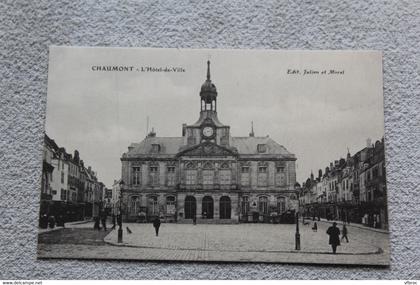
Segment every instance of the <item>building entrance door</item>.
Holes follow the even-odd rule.
[[[229,197],[227,196],[222,196],[220,199],[220,219],[231,219],[231,201]]]
[[[202,201],[202,218],[205,219],[213,219],[214,207],[214,205],[213,198],[209,196],[205,196]]]
[[[196,213],[196,200],[194,196],[187,196],[185,199],[184,212],[185,210],[185,218],[188,219],[192,219],[195,217]]]

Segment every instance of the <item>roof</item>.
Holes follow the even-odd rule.
[[[231,146],[237,149],[239,155],[282,155],[291,157],[295,156],[285,149],[286,148],[279,144],[269,137],[231,137]],[[147,137],[139,143],[135,143],[131,144],[127,153],[126,152],[126,157],[133,157],[139,155],[144,155],[153,154],[152,147],[153,144],[159,144],[160,146],[159,156],[164,155],[175,155],[181,151],[184,146],[184,137]],[[259,153],[256,147],[260,144],[264,144],[268,147],[266,153]]]
[[[237,148],[239,154],[270,154],[292,155],[285,147],[279,144],[275,141],[269,137],[232,137],[232,141],[231,145]],[[259,153],[256,147],[260,144],[265,144],[267,147],[267,151],[264,153]]]
[[[145,154],[149,154],[153,153],[152,150],[152,144],[160,144],[160,149],[159,153],[160,155],[164,154],[169,155],[175,155],[179,152],[179,148],[183,145],[183,137],[146,137],[142,142],[138,143],[134,143],[130,145],[127,155],[129,157],[133,155]]]

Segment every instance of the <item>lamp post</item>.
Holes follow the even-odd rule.
[[[297,212],[296,215],[296,225],[295,242],[295,250],[300,250],[300,241],[299,224],[299,212]]]
[[[119,182],[120,187],[119,204],[119,208],[118,223],[119,227],[118,232],[118,243],[122,243],[123,239],[122,221],[122,190],[124,183],[124,182],[122,179],[120,183]]]

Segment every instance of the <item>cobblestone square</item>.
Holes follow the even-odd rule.
[[[233,225],[183,224],[162,224],[157,238],[152,224],[127,223],[123,225],[123,244],[117,244],[117,229],[108,232],[95,232],[91,223],[76,225],[71,229],[65,229],[67,233],[66,242],[62,243],[56,236],[64,236],[63,229],[41,234],[38,252],[40,258],[88,258],[111,259],[160,260],[195,261],[229,261],[254,262],[319,263],[389,265],[388,234],[354,226],[348,226],[349,232],[349,243],[343,241],[336,254],[331,254],[331,248],[328,243],[328,237],[326,230],[330,224],[326,222],[318,222],[318,231],[314,232],[311,227],[312,221],[310,226],[300,226],[301,242],[301,251],[295,250],[295,225],[275,224],[237,224]],[[103,239],[104,243],[92,243],[93,235]],[[82,240],[74,241],[74,234],[70,239],[74,242],[69,242],[69,236],[72,232]],[[131,233],[126,230],[128,226]]]

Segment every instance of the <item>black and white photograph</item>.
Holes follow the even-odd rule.
[[[213,262],[252,262],[390,266],[388,224],[382,69],[382,53],[378,51],[311,51],[133,48],[70,47],[51,46],[49,53],[47,108],[42,163],[37,255],[44,260],[52,258]]]

